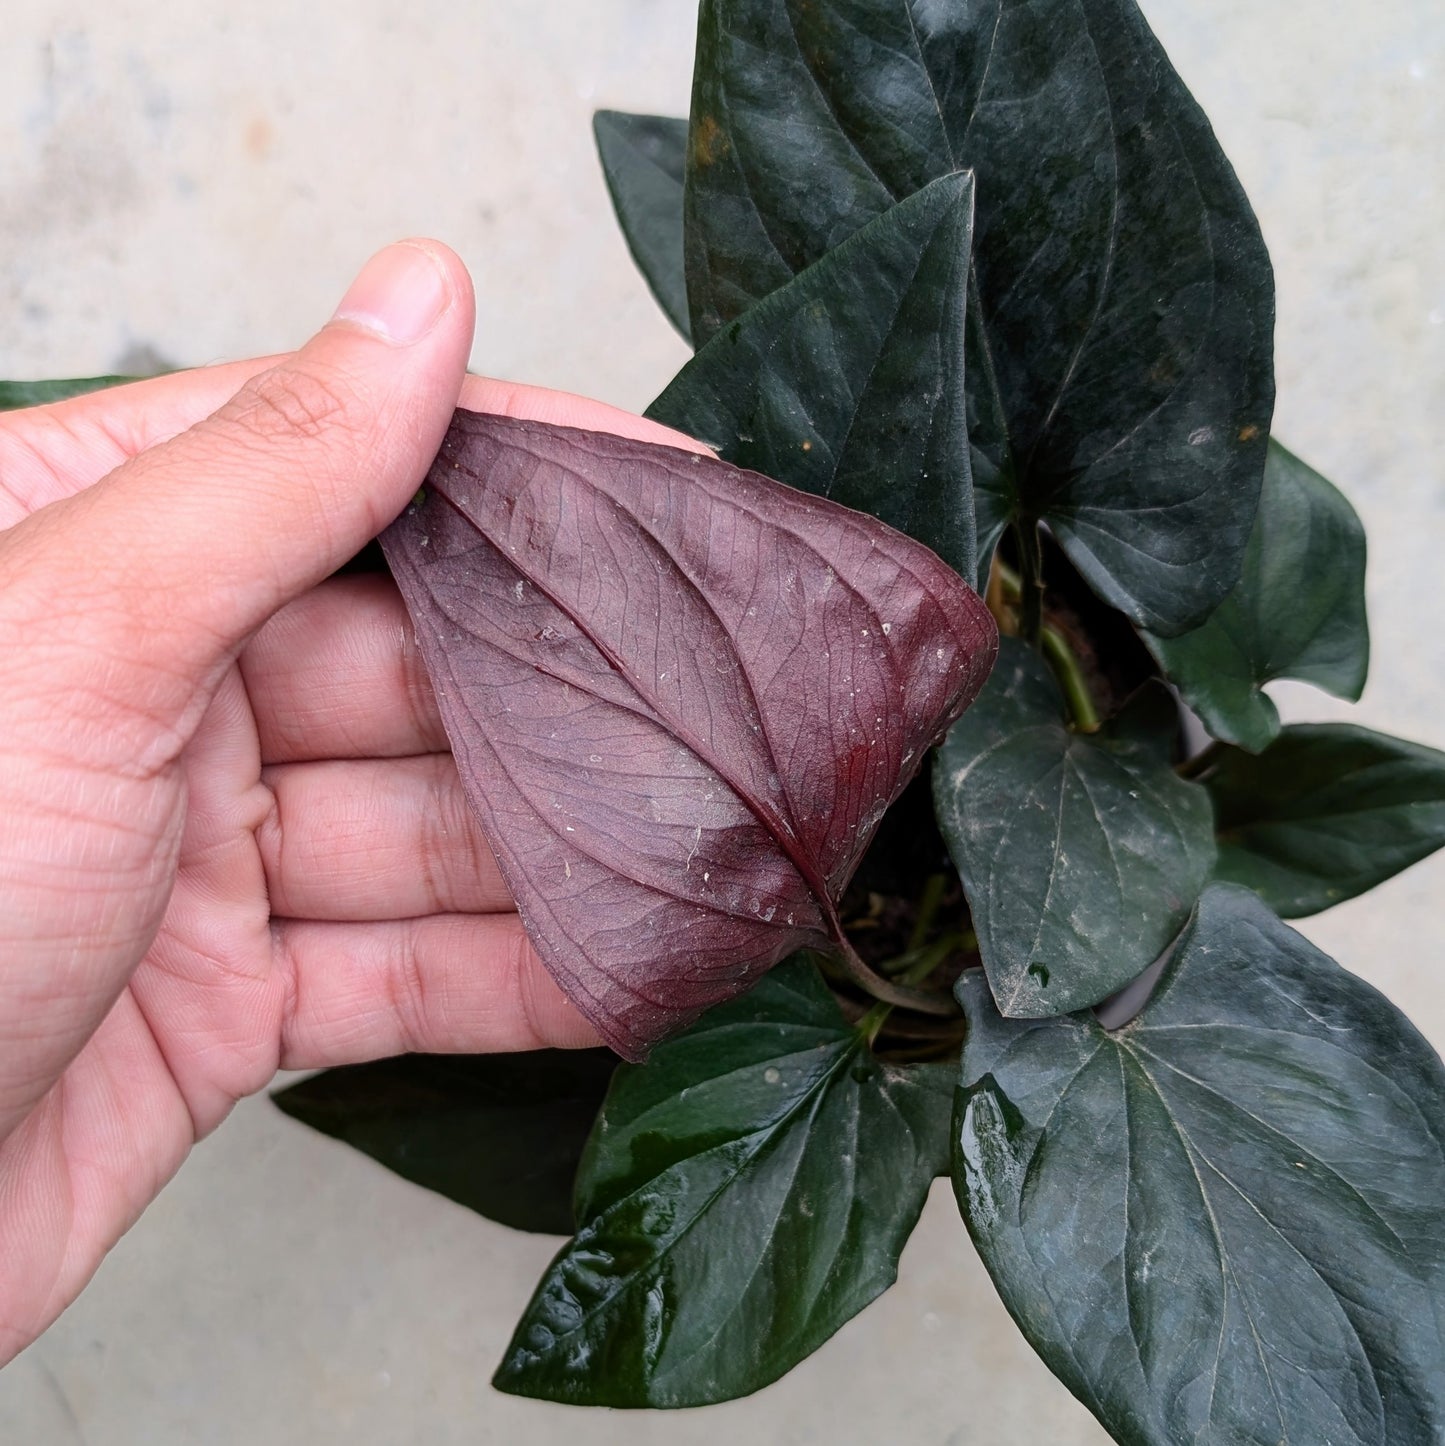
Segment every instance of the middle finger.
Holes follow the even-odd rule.
[[[323,921],[371,921],[420,917],[444,913],[510,912],[515,907],[460,784],[451,754],[433,754],[385,761],[340,760],[272,766],[262,773],[277,803],[258,837],[273,916]]]
[[[448,744],[434,696],[417,645],[414,629],[392,579],[378,575],[352,575],[329,579],[279,611],[256,634],[238,659],[258,728],[263,764],[277,764],[330,759],[394,758],[447,749]]]

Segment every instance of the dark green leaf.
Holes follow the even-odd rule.
[[[1259,756],[1224,747],[1204,780],[1214,802],[1219,840],[1218,878],[1249,886],[1285,918],[1307,916],[1364,892],[1445,845],[1445,753],[1351,725],[1291,725]]]
[[[1246,551],[1242,576],[1230,594],[1202,626],[1173,640],[1144,634],[1146,643],[1213,736],[1257,752],[1279,733],[1279,717],[1261,687],[1273,679],[1287,677],[1310,682],[1340,697],[1358,700],[1365,682],[1370,654],[1364,595],[1365,539],[1362,524],[1347,500],[1326,479],[1271,440],[1259,509]]]
[[[1445,1072],[1431,1047],[1388,1001],[1287,928],[1247,891],[1220,886],[1207,891],[1154,997],[1136,1021],[1110,1035],[1088,1013],[1045,1022],[1006,1022],[975,972],[959,986],[970,1024],[955,1132],[954,1180],[964,1217],[1008,1309],[1049,1366],[1122,1443],[1333,1443],[1338,1446],[1426,1446],[1445,1434]]]
[[[964,325],[973,202],[972,176],[943,177],[878,218],[729,325],[700,351],[649,409],[648,415],[706,441],[729,461],[874,515],[927,544],[971,581],[975,573],[973,504],[964,391]]]
[[[137,377],[117,375],[75,379],[28,381],[0,381],[0,412],[45,404],[135,381]]]
[[[504,1391],[578,1404],[677,1407],[725,1400],[757,1390],[785,1373],[893,1282],[900,1250],[916,1222],[931,1180],[946,1168],[953,1071],[943,1064],[904,1068],[879,1062],[844,1020],[812,964],[801,957],[775,968],[748,995],[712,1010],[688,1032],[656,1047],[647,1065],[621,1067],[587,1148],[578,1181],[579,1234],[551,1265],[519,1326],[494,1383]]]
[[[412,1055],[329,1070],[276,1093],[275,1102],[286,1114],[354,1147],[408,1179],[496,1221],[523,1230],[566,1235],[573,1230],[572,1193],[579,1158],[618,1060],[609,1050],[551,1051],[469,1057]]]
[[[1203,788],[1178,778],[1169,762],[1178,713],[1166,692],[1156,685],[1141,691],[1121,715],[1090,735],[1069,729],[1059,689],[1043,659],[1020,642],[1004,638],[996,668],[975,704],[951,730],[934,763],[934,792],[938,821],[964,883],[988,980],[1004,1014],[1016,1017],[1055,1015],[1093,1004],[1127,983],[1156,958],[1185,922],[1214,863],[1211,810]]]
[[[691,338],[683,263],[683,188],[687,127],[686,120],[602,110],[594,113],[593,130],[608,187],[629,251],[661,308],[686,340]]]
[[[1130,0],[995,0],[946,6],[921,0],[704,0],[700,16],[685,202],[688,287],[694,337],[700,343],[883,211],[936,177],[963,168],[976,172],[975,266],[981,326],[968,362],[981,560],[1007,520],[1047,521],[1076,566],[1111,603],[1163,635],[1201,622],[1236,581],[1258,497],[1272,400],[1273,277],[1252,211],[1203,117]]]

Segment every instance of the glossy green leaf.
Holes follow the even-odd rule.
[[[27,381],[0,381],[0,412],[45,404],[139,380],[133,376],[108,375],[88,378]]]
[[[410,1055],[328,1070],[274,1094],[275,1102],[286,1114],[351,1145],[406,1178],[500,1223],[524,1230],[567,1235],[573,1230],[572,1193],[579,1159],[618,1060],[609,1050],[594,1049],[471,1056]]]
[[[943,5],[920,0],[704,0],[700,13],[685,200],[686,267],[694,338],[701,342],[928,180],[964,168],[976,172],[975,268],[980,326],[969,368],[981,562],[1006,522],[1046,520],[1076,566],[1106,599],[1157,633],[1172,635],[1202,622],[1236,581],[1258,498],[1272,400],[1273,277],[1255,219],[1209,128],[1131,0],[999,0]]]
[[[673,118],[602,110],[593,114],[594,135],[611,199],[630,252],[657,302],[684,338],[691,340],[683,262],[683,190],[687,121]]]
[[[873,515],[921,540],[968,578],[974,578],[974,523],[964,386],[964,324],[973,204],[973,178],[965,173],[941,178],[875,220],[732,323],[706,344],[649,409],[648,415],[710,443],[727,460]]]
[[[1203,788],[1178,778],[1169,762],[1178,713],[1164,689],[1148,687],[1118,716],[1090,735],[1070,729],[1058,687],[1042,657],[1015,640],[1003,639],[996,668],[977,701],[950,732],[935,760],[933,779],[937,820],[964,883],[988,980],[1003,1013],[1014,1018],[1054,1015],[1086,1007],[1120,988],[1156,958],[1185,922],[1215,862],[1211,810]]]
[[[1291,725],[1259,756],[1231,748],[1220,749],[1204,780],[1214,803],[1219,842],[1216,877],[1251,887],[1283,917],[1304,917],[1361,894],[1445,845],[1445,753],[1351,725]]]
[[[880,1063],[845,1021],[812,964],[800,956],[774,969],[750,994],[710,1011],[690,1031],[656,1047],[647,1065],[621,1067],[585,1154],[578,1182],[579,1233],[551,1265],[519,1325],[493,1383],[505,1391],[578,1404],[677,1407],[724,1400],[752,1392],[781,1376],[894,1281],[899,1253],[919,1214],[931,1180],[946,1169],[954,1070],[944,1065],[905,1067]]]
[[[1370,651],[1364,592],[1365,530],[1348,501],[1330,482],[1271,440],[1260,503],[1238,584],[1202,626],[1173,640],[1144,634],[1147,645],[1213,736],[1257,752],[1279,733],[1278,711],[1261,689],[1270,680],[1287,677],[1310,682],[1340,697],[1358,700],[1366,679]]]
[[[1388,1000],[1315,949],[1246,891],[1222,886],[1207,891],[1153,998],[1135,1021],[1111,1035],[1089,1013],[1038,1023],[1000,1018],[976,972],[959,986],[970,1023],[955,1130],[954,1181],[964,1217],[1006,1306],[1040,1356],[1121,1443],[1331,1443],[1336,1446],[1427,1446],[1445,1433],[1445,1072],[1431,1047]]]

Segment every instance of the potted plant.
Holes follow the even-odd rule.
[[[682,1407],[744,1394],[772,1381],[887,1285],[933,1174],[951,1171],[964,1219],[1009,1310],[1037,1351],[1118,1439],[1434,1440],[1442,1426],[1440,1061],[1400,1013],[1283,923],[1369,888],[1444,840],[1441,754],[1344,723],[1282,727],[1262,685],[1289,676],[1356,698],[1367,668],[1363,531],[1344,496],[1271,437],[1273,281],[1252,212],[1209,128],[1130,0],[976,6],[704,0],[690,121],[599,112],[596,139],[628,244],[659,302],[698,352],[650,410],[740,465],[871,513],[926,543],[982,592],[1003,636],[998,667],[933,760],[931,786],[905,790],[839,904],[848,937],[883,978],[956,991],[958,1019],[877,1001],[824,950],[797,955],[637,1063],[555,1078],[555,1061],[385,1064],[311,1081],[281,1096],[283,1106],[392,1160],[428,1109],[466,1100],[479,1141],[508,1128],[511,1068],[556,1079],[547,1099],[590,1108],[611,1073],[575,1182],[576,1233],[541,1283],[496,1377],[502,1389],[571,1402]],[[554,1187],[571,1176],[575,1131],[553,1167]]]
[[[1343,495],[1271,437],[1273,289],[1268,257],[1235,175],[1131,0],[923,7],[903,0],[703,0],[690,121],[599,113],[597,140],[624,232],[654,293],[697,352],[651,410],[739,466],[880,518],[974,585],[1001,637],[997,665],[918,779],[893,768],[886,815],[858,820],[869,847],[812,894],[834,907],[842,937],[812,941],[674,1035],[675,1016],[694,1013],[685,950],[636,948],[661,1013],[612,1036],[640,1062],[599,1052],[468,1060],[410,1058],[322,1074],[278,1096],[283,1108],[506,1224],[573,1234],[541,1282],[496,1377],[503,1390],[588,1405],[689,1407],[745,1394],[775,1380],[886,1287],[933,1178],[950,1173],[965,1223],[1012,1316],[1042,1357],[1117,1439],[1434,1441],[1444,1427],[1441,1062],[1399,1011],[1284,923],[1366,890],[1445,841],[1445,756],[1350,724],[1282,726],[1262,686],[1288,676],[1357,698],[1368,661],[1361,526]],[[422,500],[388,541],[422,631],[437,589],[415,564],[441,506],[495,538],[495,500],[448,493],[447,467],[495,477],[520,445],[504,428],[460,422]],[[525,444],[594,477],[619,462],[592,441],[539,430]],[[563,881],[517,876],[529,919],[567,896]],[[516,742],[462,708],[452,722],[501,752]],[[611,762],[573,753],[552,760],[560,776]],[[681,465],[633,448],[632,476]],[[704,463],[715,491],[756,485]],[[927,714],[945,722],[973,680]]]

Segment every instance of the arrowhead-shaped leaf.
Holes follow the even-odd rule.
[[[683,188],[687,126],[686,120],[602,110],[593,114],[594,135],[611,199],[630,252],[656,300],[684,338],[691,340],[683,264]]]
[[[1364,892],[1445,845],[1445,752],[1349,725],[1291,725],[1259,756],[1223,748],[1203,780],[1214,802],[1219,841],[1218,878],[1249,886],[1283,917],[1307,916]]]
[[[139,380],[133,376],[108,375],[88,378],[29,381],[0,381],[0,412],[45,404]]]
[[[813,965],[790,960],[743,998],[711,1011],[690,1032],[657,1048],[646,1066],[620,1068],[587,1149],[578,1179],[579,1234],[554,1261],[520,1323],[494,1383],[504,1391],[579,1404],[679,1407],[730,1399],[758,1389],[783,1375],[894,1281],[901,1248],[915,1225],[932,1179],[947,1168],[949,1117],[956,1072],[943,1064],[904,1067],[880,1062],[844,1020]]]
[[[1040,1023],[1002,1020],[976,973],[959,987],[970,1022],[955,1132],[954,1182],[968,1227],[1009,1311],[1049,1366],[1122,1443],[1332,1442],[1339,1446],[1427,1446],[1445,1432],[1445,1071],[1431,1047],[1389,1002],[1282,924],[1247,891],[1218,886],[1207,891],[1151,1002],[1134,1022],[1110,1035],[1088,1013]]]
[[[1148,687],[1121,715],[1089,735],[1069,728],[1061,695],[1043,658],[1015,640],[1003,639],[998,665],[975,705],[953,728],[935,760],[933,779],[937,818],[964,883],[987,976],[1001,1011],[1012,1017],[1055,1015],[1094,1004],[1132,979],[1157,957],[1186,921],[1215,860],[1211,811],[1205,790],[1176,776],[1169,761],[1178,712],[1163,688]]]
[[[708,343],[649,408],[649,415],[708,443],[729,461],[879,517],[931,547],[969,580],[975,575],[973,502],[964,389],[964,327],[973,204],[972,177],[962,174],[942,178],[884,214],[759,303]]]
[[[1007,519],[1046,520],[1074,563],[1107,600],[1162,635],[1198,625],[1236,581],[1258,497],[1272,403],[1273,282],[1267,255],[1246,199],[1203,117],[1130,0],[998,0],[946,6],[917,0],[704,0],[700,15],[685,202],[688,287],[694,337],[699,343],[930,179],[966,168],[976,172],[975,266],[981,327],[970,363],[980,542],[994,539]]]
[[[977,595],[931,551],[873,519],[700,455],[604,435],[458,411],[418,501],[383,536],[383,546],[409,608],[465,785],[538,952],[566,991],[619,1052],[634,1058],[714,1004],[739,994],[789,951],[841,940],[836,903],[886,809],[984,681],[996,650],[994,623]]]
[[[283,1112],[363,1152],[403,1177],[505,1225],[528,1231],[569,1235],[574,1228],[572,1194],[579,1159],[618,1060],[608,1050],[546,1051],[471,1057],[411,1055],[324,1071],[272,1096]]]
[[[1340,697],[1358,700],[1367,676],[1369,649],[1364,593],[1365,535],[1358,517],[1344,496],[1319,474],[1271,440],[1259,507],[1238,584],[1201,627],[1171,640],[1144,633],[1146,643],[1213,736],[1258,753],[1280,732],[1277,710],[1262,690],[1264,683],[1286,677],[1310,682]]]

